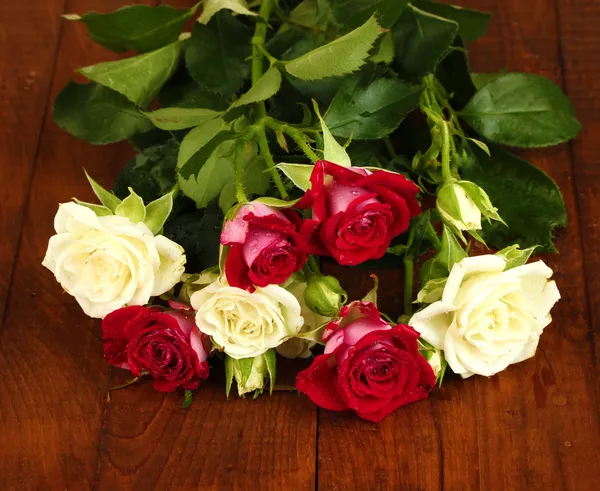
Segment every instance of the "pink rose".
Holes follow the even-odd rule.
[[[298,213],[290,209],[278,209],[255,201],[239,208],[233,219],[226,222],[221,236],[221,244],[231,247],[226,260],[225,271],[229,285],[243,289],[252,290],[254,285],[264,287],[270,284],[280,284],[287,280],[291,274],[300,270],[306,261],[307,255],[303,246],[311,232],[307,229],[306,233],[301,232],[302,221]]]

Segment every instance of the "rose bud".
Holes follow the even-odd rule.
[[[249,393],[257,391],[263,392],[265,384],[265,379],[269,376],[266,362],[264,354],[254,357],[252,360],[252,365],[249,373],[245,377],[241,366],[242,360],[232,358],[228,361],[232,364],[233,372],[233,377],[235,379],[239,396]]]
[[[436,380],[433,370],[425,358],[419,353],[418,342],[419,334],[408,325],[391,326],[381,318],[376,306],[371,303],[355,301],[343,308],[338,319],[330,323],[324,332],[323,339],[326,343],[325,354],[317,356],[309,368],[299,373],[296,382],[296,388],[307,395],[318,406],[331,410],[353,410],[361,418],[378,423],[389,414],[401,406],[426,398]]]
[[[231,247],[226,260],[225,271],[229,285],[253,291],[253,286],[265,287],[270,284],[280,284],[287,280],[289,276],[303,267],[307,257],[302,243],[306,243],[311,232],[307,230],[303,237],[300,231],[302,221],[298,213],[290,209],[277,209],[256,201],[240,206],[232,220],[227,220],[221,235],[221,244]]]
[[[304,300],[309,309],[323,316],[330,317],[337,317],[341,308],[347,300],[347,294],[335,277],[331,276],[325,276],[318,274],[312,274],[308,276],[307,287],[304,293]]]
[[[498,214],[497,209],[493,207],[489,197],[485,191],[475,184],[468,181],[453,181],[445,183],[438,192],[437,203],[437,208],[444,220],[455,227],[459,230],[470,231],[478,230],[482,228],[481,221],[482,215],[489,220],[497,220],[504,223]]]
[[[418,190],[417,186],[400,174],[386,171],[372,171],[356,167],[343,167],[327,161],[317,161],[311,176],[311,188],[298,204],[299,208],[312,208],[312,220],[305,221],[312,223],[315,233],[310,244],[312,253],[333,256],[340,265],[356,265],[370,259],[381,258],[385,253],[392,239],[407,230],[411,218],[420,213],[420,208],[416,198]]]
[[[210,348],[210,339],[201,333],[195,324],[194,316],[180,311],[171,311],[163,312],[159,309],[137,306],[132,306],[117,310],[106,316],[102,323],[105,357],[111,365],[129,370],[137,377],[147,373],[154,378],[154,389],[165,392],[172,392],[178,388],[196,389],[201,380],[208,378],[209,369],[207,359]]]

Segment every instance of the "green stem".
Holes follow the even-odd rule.
[[[320,273],[320,269],[318,264],[314,256],[310,255],[308,258],[308,265],[310,269],[313,273],[319,274]]]
[[[414,265],[413,259],[409,256],[405,256],[403,260],[404,272],[405,277],[404,286],[404,315],[411,315],[413,311],[413,306],[412,302],[413,298],[413,287]]]
[[[385,147],[389,154],[391,159],[394,159],[397,155],[397,154],[388,136],[383,139]]]
[[[442,175],[444,182],[448,181],[452,178],[451,174],[450,165],[450,138],[448,126],[447,122],[444,121],[441,126],[442,132]]]
[[[428,238],[432,243],[435,249],[439,252],[441,249],[441,242],[437,234],[433,228],[429,227],[428,228]]]
[[[301,131],[297,129],[287,125],[282,125],[282,131],[286,134],[292,138],[297,145],[313,163],[316,163],[319,159],[317,155],[303,137]]]
[[[238,203],[244,203],[248,201],[247,197],[244,190],[243,178],[244,174],[244,170],[242,167],[242,159],[238,158],[236,154],[234,161],[235,163],[235,177],[236,195],[236,199]]]
[[[269,170],[282,199],[287,200],[288,198],[288,194],[280,176],[275,166],[276,165],[271,154],[268,143],[264,126],[262,123],[257,126],[256,135],[260,150],[260,154],[264,159],[268,169]]]

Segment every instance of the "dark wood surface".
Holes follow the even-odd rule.
[[[60,20],[60,13],[114,10],[124,0],[0,0],[0,298],[0,490],[57,489],[135,489],[378,490],[597,490],[600,474],[600,386],[598,375],[600,296],[600,77],[600,0],[462,0],[457,3],[495,13],[486,37],[469,46],[472,68],[479,71],[511,70],[540,73],[551,78],[569,93],[585,129],[573,144],[523,154],[557,180],[565,196],[571,223],[556,242],[561,255],[547,256],[564,298],[553,311],[554,322],[546,329],[536,357],[491,378],[450,379],[426,401],[401,409],[377,426],[350,415],[317,410],[305,397],[283,392],[256,400],[224,399],[222,374],[215,372],[188,410],[181,409],[181,395],[156,393],[148,382],[106,395],[107,388],[126,380],[127,373],[110,369],[103,359],[99,323],[87,318],[41,265],[57,204],[73,197],[92,199],[82,166],[108,187],[132,151],[125,144],[97,147],[75,140],[53,124],[50,112],[52,100],[77,67],[109,59],[112,55],[89,41],[82,26]],[[384,277],[387,306],[393,305],[402,276],[391,272]],[[368,275],[343,274],[357,294],[369,288]]]

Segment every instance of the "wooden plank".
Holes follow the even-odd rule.
[[[324,489],[527,489],[588,489],[598,476],[598,469],[591,460],[597,453],[599,435],[592,350],[589,344],[592,329],[588,322],[579,223],[573,190],[569,148],[564,145],[558,148],[521,153],[556,179],[564,193],[570,220],[570,227],[561,233],[557,245],[562,254],[544,258],[555,271],[563,299],[554,312],[554,321],[542,337],[537,357],[489,379],[479,378],[462,382],[453,380],[426,402],[400,409],[379,426],[320,410],[318,428],[319,486]],[[460,5],[492,11],[494,15],[488,35],[471,47],[470,57],[474,71],[496,71],[505,67],[510,70],[540,73],[562,84],[556,6],[546,1],[461,0]],[[593,16],[588,13],[589,31],[593,30]]]
[[[36,161],[30,196],[25,213],[22,239],[18,255],[3,329],[0,333],[0,432],[2,440],[0,447],[0,489],[92,489],[97,467],[97,449],[108,377],[108,367],[103,358],[98,322],[86,317],[73,299],[62,292],[52,276],[40,263],[44,255],[49,237],[53,234],[53,218],[59,202],[67,202],[73,195],[88,201],[93,197],[83,173],[83,166],[103,184],[108,186],[131,152],[125,144],[97,148],[73,138],[52,123],[51,111],[47,111]],[[65,21],[51,92],[53,99],[77,67],[115,57],[89,41],[82,25]],[[112,10],[122,5],[122,0],[74,0],[67,3],[66,11],[85,12],[92,9],[103,11]],[[58,22],[55,13],[33,25],[21,26],[24,32],[31,33],[46,23]],[[14,138],[20,134],[15,128]],[[23,9],[27,2],[20,2]]]
[[[60,0],[21,2],[0,0],[0,87],[2,94],[0,101],[0,116],[2,123],[0,134],[0,220],[0,306],[0,319],[3,318],[22,222],[22,216],[27,196],[30,177],[48,95],[59,35],[60,17],[64,2]]]
[[[478,408],[480,432],[480,452],[481,488],[486,489],[589,489],[600,475],[592,457],[598,454],[600,434],[595,390],[597,375],[593,367],[593,350],[589,341],[593,331],[587,306],[580,223],[573,185],[572,159],[568,144],[557,147],[521,153],[529,160],[550,174],[562,189],[569,216],[569,227],[559,233],[557,244],[560,255],[548,255],[544,258],[553,269],[563,298],[553,312],[553,323],[544,331],[536,358],[513,367],[490,380],[478,378],[476,382],[479,401]],[[502,1],[483,1],[468,0],[463,3],[477,8],[494,10],[495,17],[487,37],[472,49],[473,68],[483,71],[505,67],[510,71],[521,71],[544,74],[562,86],[560,35],[557,28],[560,17],[554,3],[541,0],[522,2],[518,0]]]
[[[597,245],[600,241],[600,205],[598,197],[600,185],[600,122],[598,115],[600,108],[600,34],[593,20],[600,14],[600,4],[592,0],[582,1],[562,0],[559,4],[561,44],[564,70],[565,87],[576,109],[577,115],[583,126],[583,131],[573,144],[574,164],[574,184],[576,191],[582,233],[587,292],[591,318],[591,326],[588,339],[595,349],[596,399],[600,405],[600,380],[598,376],[598,368],[600,352],[600,337],[597,333],[600,320],[600,282],[597,273],[600,263],[600,254]]]
[[[272,396],[264,395],[257,400],[236,398],[235,392],[230,401],[225,399],[224,382],[220,361],[215,361],[209,381],[195,394],[192,406],[186,410],[181,408],[181,394],[165,394],[156,392],[148,381],[111,394],[103,427],[98,474],[98,488],[102,490],[131,489],[207,489],[313,490],[315,485],[316,451],[316,410],[310,401],[291,393],[277,393]],[[297,364],[278,360],[278,384],[293,384],[295,374],[299,369]],[[114,368],[111,378],[111,385],[117,385],[127,379],[127,373]],[[188,0],[175,0],[166,3],[179,8],[187,8],[196,2]]]

